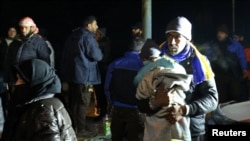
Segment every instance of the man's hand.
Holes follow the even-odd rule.
[[[183,118],[183,117],[186,113],[186,107],[183,105],[176,104],[172,106],[167,109],[167,113],[168,113],[165,118],[166,118],[166,120],[172,124],[176,123],[178,121]]]
[[[247,79],[248,78],[248,74],[247,70],[243,70],[243,79]]]

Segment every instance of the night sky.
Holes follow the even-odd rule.
[[[127,44],[131,30],[131,26],[135,23],[142,20],[141,0],[84,0],[78,1],[70,0],[50,0],[46,1],[36,0],[32,2],[24,0],[1,0],[0,5],[0,37],[5,36],[8,27],[11,25],[17,26],[18,21],[25,16],[31,16],[39,28],[47,30],[49,39],[52,43],[57,54],[59,55],[64,41],[67,36],[71,31],[73,29],[81,25],[82,20],[85,16],[92,15],[97,16],[99,27],[107,27],[107,34],[113,43],[112,46],[113,50],[121,51]],[[177,16],[185,16],[193,23],[193,41],[198,43],[209,40],[215,36],[215,30],[218,25],[223,23],[227,24],[230,30],[232,31],[233,24],[232,15],[232,0],[171,0],[152,0],[152,38],[158,42],[162,42],[165,38],[165,34],[164,34],[167,23],[173,18]],[[235,0],[235,24],[236,28],[243,29],[246,33],[250,33],[250,2],[246,0]],[[118,52],[116,55],[120,55]]]

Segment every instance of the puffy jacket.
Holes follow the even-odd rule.
[[[42,60],[48,63],[48,64],[52,64],[51,63],[50,57],[51,51],[44,39],[39,36],[35,34],[34,34],[29,37],[29,38],[21,40],[23,41],[23,44],[19,46],[10,46],[8,53],[7,60],[6,64],[7,62],[8,67],[6,70],[5,82],[10,82],[11,77],[9,73],[11,70],[11,66],[25,60],[33,59],[37,58]]]
[[[208,113],[216,109],[216,108],[218,104],[218,93],[216,88],[216,84],[214,79],[210,79],[212,80],[204,81],[197,85],[196,85],[194,89],[189,91],[189,93],[187,93],[186,101],[188,105],[190,108],[189,112],[187,116],[190,116],[190,124],[191,122],[190,129],[193,137],[194,136],[204,134],[205,134],[205,117],[206,113]]]
[[[18,124],[14,128],[10,129],[8,129],[12,131],[7,133],[7,137],[6,134],[2,140],[3,141],[77,141],[75,133],[72,127],[72,124],[69,116],[63,104],[59,99],[55,98],[48,98],[50,99],[45,99],[26,105],[18,110],[21,114],[20,120]]]
[[[59,77],[56,75],[55,70],[47,63],[39,59],[35,59],[31,60],[27,60],[17,65],[13,66],[13,73],[19,74],[20,78],[16,81],[26,81],[22,84],[15,84],[15,90],[11,93],[7,108],[8,112],[4,125],[2,136],[2,141],[76,141],[76,136],[72,126],[71,119],[65,108],[63,104],[59,99],[55,97],[59,93],[61,93],[61,85]]]

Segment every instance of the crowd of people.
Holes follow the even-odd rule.
[[[94,120],[100,122],[107,114],[111,119],[111,141],[158,141],[176,139],[188,141],[207,141],[206,134],[207,121],[206,116],[218,108],[219,104],[233,100],[239,102],[250,100],[248,87],[250,78],[246,52],[247,45],[230,36],[230,32],[226,25],[218,26],[215,39],[204,44],[205,51],[201,52],[192,42],[192,24],[186,17],[178,16],[171,20],[164,31],[166,36],[165,42],[156,43],[154,39],[144,39],[141,21],[131,27],[131,33],[126,50],[123,55],[115,59],[111,59],[112,40],[106,36],[106,28],[99,28],[96,16],[88,16],[83,19],[83,25],[73,30],[64,42],[60,61],[55,61],[55,52],[51,43],[39,29],[31,17],[24,17],[18,22],[20,33],[13,25],[9,28],[6,37],[0,39],[0,79],[1,85],[0,89],[3,111],[2,117],[4,126],[1,141],[25,140],[30,141],[47,140],[51,141],[60,140],[68,140],[75,141],[80,137],[87,138],[97,136],[96,128],[89,125],[90,120],[87,113],[93,94],[97,101],[98,116]],[[56,68],[56,62],[60,62],[60,68]]]

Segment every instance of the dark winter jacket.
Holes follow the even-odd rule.
[[[62,57],[62,62],[61,69],[63,80],[73,83],[78,84],[99,84],[101,83],[101,79],[100,72],[98,67],[97,62],[102,60],[103,56],[101,49],[100,49],[93,33],[84,28],[79,28],[71,33],[71,34],[67,39],[65,43],[64,49]]]
[[[45,62],[39,59],[35,59],[31,60],[27,60],[18,65],[14,66],[13,73],[17,72],[26,83],[20,85],[16,85],[8,106],[8,113],[5,122],[1,141],[77,141],[75,133],[72,126],[71,119],[66,109],[63,104],[59,99],[54,97],[55,94],[61,92],[61,85],[60,81],[58,77],[55,73],[55,70],[51,67]]]
[[[8,53],[7,60],[8,69],[7,67],[5,78],[5,82],[10,82],[11,77],[9,73],[11,70],[11,66],[16,64],[22,61],[26,60],[33,59],[37,58],[43,60],[49,64],[51,64],[50,56],[51,52],[51,51],[44,39],[40,37],[40,36],[36,34],[32,34],[29,38],[24,39],[24,37],[22,40],[23,44],[19,46],[10,46]]]
[[[59,99],[55,98],[46,98],[19,108],[18,109],[21,114],[21,116],[14,128],[10,129],[12,130],[10,135],[7,135],[8,139],[3,138],[3,140],[1,141],[77,141],[75,133],[72,127],[71,119],[70,118],[68,113],[63,104]]]
[[[136,93],[136,87],[133,82],[134,78],[139,70],[143,65],[143,63],[139,55],[138,51],[129,51],[124,54],[124,56],[114,61],[109,65],[106,76],[105,83],[105,94],[110,103],[111,103],[115,106],[131,108],[137,108],[135,95]]]
[[[189,45],[187,45],[183,51],[179,54],[175,56],[170,56],[167,51],[167,44],[166,42],[162,44],[161,45],[162,55],[163,53],[167,57],[174,60],[179,63],[184,67],[188,74],[192,74],[193,75],[193,79],[197,78],[196,79],[196,81],[194,80],[193,81],[190,87],[189,91],[186,91],[186,98],[185,100],[186,104],[189,108],[186,115],[190,117],[190,128],[191,134],[192,136],[203,135],[205,134],[205,115],[210,112],[216,109],[218,104],[218,94],[216,84],[213,76],[211,75],[210,79],[201,77],[202,76],[204,76],[202,71],[203,70],[198,67],[197,62],[200,62],[196,59],[202,57],[204,60],[201,61],[208,61],[206,58],[195,49]],[[145,99],[147,100],[139,101],[138,104],[142,105],[139,107],[144,107],[145,112],[149,113],[152,112],[156,112],[151,110],[148,103],[150,99]],[[208,69],[210,64],[207,62],[208,67]]]
[[[235,41],[229,37],[224,42],[220,42],[216,40],[207,43],[208,47],[206,51],[206,55],[210,61],[213,69],[214,70],[216,74],[220,74],[227,75],[236,79],[242,79],[242,75],[243,70],[247,70],[247,63],[246,58],[243,47],[239,42]]]
[[[9,48],[11,48],[20,47],[22,43],[21,42],[21,41],[14,39],[13,40],[9,45],[7,44],[6,39],[7,38],[4,38],[0,40],[0,72],[4,72],[4,68],[5,70],[7,63],[6,65],[7,61],[6,63],[7,59],[7,56]]]

